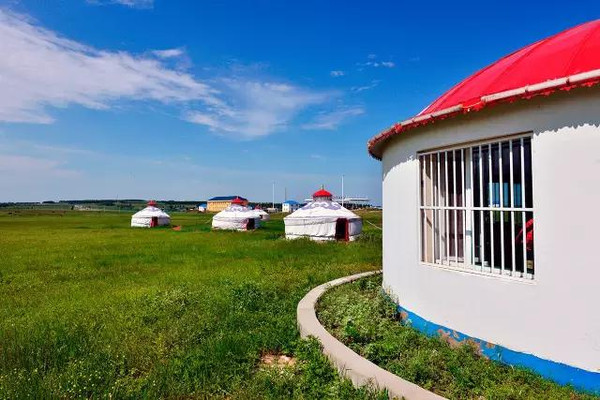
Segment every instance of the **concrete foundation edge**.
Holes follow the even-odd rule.
[[[328,290],[336,286],[381,273],[380,270],[352,275],[328,282],[313,289],[299,302],[297,309],[297,322],[301,337],[305,338],[311,336],[315,337],[321,343],[323,352],[333,363],[341,374],[351,380],[356,387],[367,385],[383,390],[387,390],[390,398],[403,398],[407,400],[440,400],[444,398],[381,368],[375,364],[357,354],[334,337],[321,325],[316,316],[315,306],[321,296]]]

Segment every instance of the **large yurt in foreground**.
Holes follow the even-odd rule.
[[[255,211],[250,209],[244,205],[244,200],[238,197],[236,197],[227,208],[213,216],[212,223],[212,229],[233,230],[237,230],[241,231],[257,229],[260,225],[260,216]]]
[[[600,213],[584,210],[600,203],[600,21],[593,21],[534,43],[503,58],[459,83],[414,117],[398,123],[372,138],[368,144],[369,154],[382,161],[383,197],[383,287],[398,303],[401,314],[419,330],[455,341],[470,340],[486,357],[529,368],[560,383],[600,393],[600,266],[597,248],[600,237]]]
[[[152,200],[147,203],[147,207],[139,211],[132,216],[131,221],[131,227],[143,227],[147,228],[161,226],[170,225],[170,216],[166,213],[156,206],[156,202]]]
[[[292,213],[284,218],[286,238],[291,239],[306,237],[317,241],[330,240],[352,241],[359,237],[362,230],[362,220],[359,216],[348,210],[336,202],[332,200],[332,193],[322,189],[313,194],[313,201]]]

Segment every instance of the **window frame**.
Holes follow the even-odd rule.
[[[504,219],[507,214],[510,221],[510,239],[516,241],[517,224],[515,214],[521,213],[521,227],[525,236],[525,226],[528,215],[535,216],[534,153],[533,131],[509,135],[497,136],[485,139],[466,142],[417,151],[417,170],[418,260],[420,265],[480,275],[487,277],[496,277],[526,283],[535,283],[535,269],[529,274],[525,237],[522,241],[522,271],[516,271],[516,244],[510,245],[511,269],[505,269],[506,245],[505,247]],[[473,156],[476,148],[481,161],[488,162],[489,190],[483,189],[482,164],[479,164],[479,206],[475,206]],[[510,202],[507,207],[504,197],[504,186],[507,182],[502,179],[502,160],[503,144],[508,142],[510,173],[509,188]],[[519,142],[520,159],[519,163],[520,175],[520,207],[515,207],[515,181],[513,147],[515,141]],[[494,242],[493,235],[496,211],[500,211],[499,215],[501,234],[501,263],[498,269],[494,262]],[[527,193],[525,186],[525,139],[529,139],[530,153],[531,205],[526,201]],[[496,196],[491,166],[493,157],[492,146],[497,146],[499,182],[499,206],[496,206]],[[485,235],[484,219],[489,211],[491,241],[489,266],[485,266]],[[479,244],[484,243],[480,250],[481,265],[476,265],[475,248],[475,223],[480,224],[479,235]],[[449,245],[453,233],[444,226],[450,222],[449,213],[454,215],[454,256],[450,258]],[[452,152],[453,193],[448,191],[448,152]],[[462,223],[462,261],[460,261],[459,242],[458,218]],[[428,167],[421,162],[423,156],[429,156],[430,181],[424,179]],[[424,223],[428,217],[427,211],[431,211],[431,236],[424,227]],[[441,169],[445,169],[444,196],[439,193],[442,189],[440,177]],[[428,243],[432,239],[431,261],[424,259],[424,250],[430,254]],[[460,169],[456,168],[456,151],[461,153],[460,162]],[[457,184],[462,187],[460,202],[457,196],[456,189]],[[489,206],[484,206],[484,191],[487,191]],[[446,247],[446,263],[441,253],[443,243]],[[486,145],[488,153],[483,160],[481,151]],[[448,205],[448,198],[454,194],[452,207]],[[435,247],[439,247],[440,258],[436,261],[436,251]],[[436,233],[436,226],[439,231],[444,230],[444,239],[442,244],[441,232]],[[477,223],[475,212],[480,212]],[[434,165],[439,174],[435,177]],[[437,204],[440,200],[444,200],[444,205]],[[457,169],[461,175],[458,183]],[[439,160],[443,152],[444,161]],[[532,259],[535,260],[535,248]]]

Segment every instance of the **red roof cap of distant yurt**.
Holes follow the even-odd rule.
[[[323,197],[327,197],[331,198],[333,195],[328,191],[323,188],[322,188],[314,193],[313,194],[313,198]]]
[[[242,205],[244,204],[243,200],[238,197],[236,197],[236,198],[232,200],[231,204]]]
[[[512,102],[522,99],[529,99],[534,96],[543,95],[547,96],[559,90],[565,91],[582,86],[592,86],[600,82],[600,20],[595,20],[572,28],[534,43],[506,56],[462,81],[440,97],[416,116],[388,128],[368,141],[368,152],[377,159],[381,158],[384,143],[391,137],[417,127],[462,114],[481,110],[487,106],[500,102]]]
[[[155,200],[151,200],[149,201],[148,201],[147,205],[153,207],[155,207],[157,204]]]

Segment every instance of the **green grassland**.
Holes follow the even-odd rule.
[[[560,400],[564,399],[579,400],[592,400],[600,397],[576,392],[571,387],[560,386],[525,369],[507,366],[480,356],[475,348],[466,343],[457,348],[439,338],[427,337],[409,326],[401,324],[396,307],[381,291],[381,275],[337,287],[326,293],[318,304],[318,317],[322,324],[335,336],[356,352],[384,368],[408,380],[450,399],[503,399]]]
[[[210,232],[210,214],[172,214],[172,224],[182,226],[181,232],[169,228],[131,229],[128,214],[118,213],[4,210],[0,217],[0,398],[158,398],[374,398],[377,393],[353,389],[349,382],[339,379],[314,342],[299,340],[295,319],[296,303],[314,286],[341,276],[381,268],[381,232],[366,223],[364,239],[354,243],[316,243],[304,240],[290,241],[283,240],[283,220],[278,215],[256,232]],[[260,359],[266,353],[291,355],[296,362],[289,366],[265,367]],[[371,212],[362,215],[378,226],[381,222],[381,213]]]

